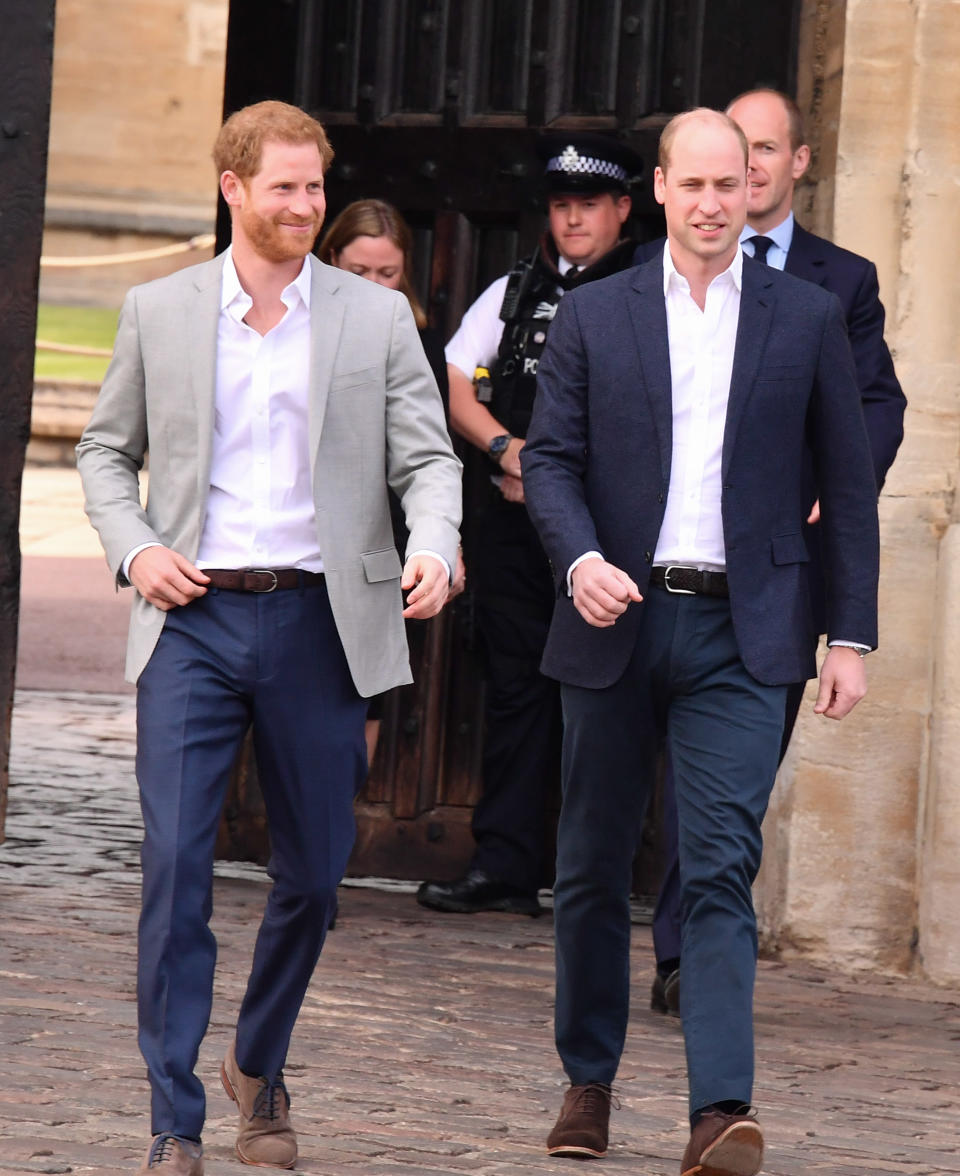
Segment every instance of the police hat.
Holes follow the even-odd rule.
[[[623,142],[601,134],[578,132],[553,132],[539,137],[536,151],[545,164],[544,186],[547,194],[568,193],[599,193],[609,191],[627,192],[630,185],[639,180],[643,169],[643,162],[640,156]]]

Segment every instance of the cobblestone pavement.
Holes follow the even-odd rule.
[[[560,1100],[563,1081],[551,1042],[552,936],[550,921],[501,916],[438,916],[419,909],[408,891],[351,886],[343,889],[340,920],[326,947],[297,1029],[287,1073],[301,1145],[300,1172],[334,1176],[437,1176],[580,1172],[574,1162],[547,1159],[542,1146]],[[134,974],[138,820],[132,785],[133,715],[131,696],[20,691],[15,705],[8,841],[0,853],[0,1173],[121,1173],[134,1168],[146,1142],[148,1094],[135,1041]],[[905,980],[842,977],[799,964],[763,962],[757,988],[758,1078],[756,1098],[768,1136],[767,1173],[783,1176],[907,1173],[918,1176],[960,1173],[960,994]],[[652,959],[648,928],[638,927],[633,950],[634,1014],[619,1082],[610,1155],[601,1170],[638,1176],[675,1176],[685,1141],[684,1060],[678,1025],[646,1010]],[[205,1141],[207,1176],[240,1176],[246,1170],[234,1157],[231,1107],[217,1080],[219,1061],[229,1041],[266,887],[263,873],[251,866],[218,866],[214,922],[221,952],[212,1021],[198,1065],[210,1098]]]

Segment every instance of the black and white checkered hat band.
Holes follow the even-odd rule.
[[[569,175],[576,174],[603,177],[622,182],[628,180],[628,173],[624,167],[607,160],[577,154],[568,148],[563,154],[551,158],[546,165],[546,172],[562,172]]]

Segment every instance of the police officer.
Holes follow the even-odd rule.
[[[483,758],[483,793],[471,820],[476,849],[464,875],[451,882],[424,881],[417,894],[418,903],[438,910],[464,912],[494,910],[539,915],[537,891],[542,879],[545,799],[558,775],[561,734],[558,684],[538,672],[556,594],[550,569],[525,507],[519,457],[534,403],[537,365],[563,292],[631,266],[635,242],[621,237],[632,204],[627,190],[643,168],[639,156],[623,144],[599,134],[558,134],[541,137],[537,151],[545,163],[548,226],[535,252],[485,290],[467,311],[447,348],[451,427],[484,454],[490,465],[489,488],[469,565],[476,592],[477,618],[486,653],[485,738]]]

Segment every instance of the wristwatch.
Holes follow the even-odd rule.
[[[504,433],[494,437],[490,442],[488,446],[488,455],[494,463],[499,464],[502,457],[513,437],[508,433]]]

